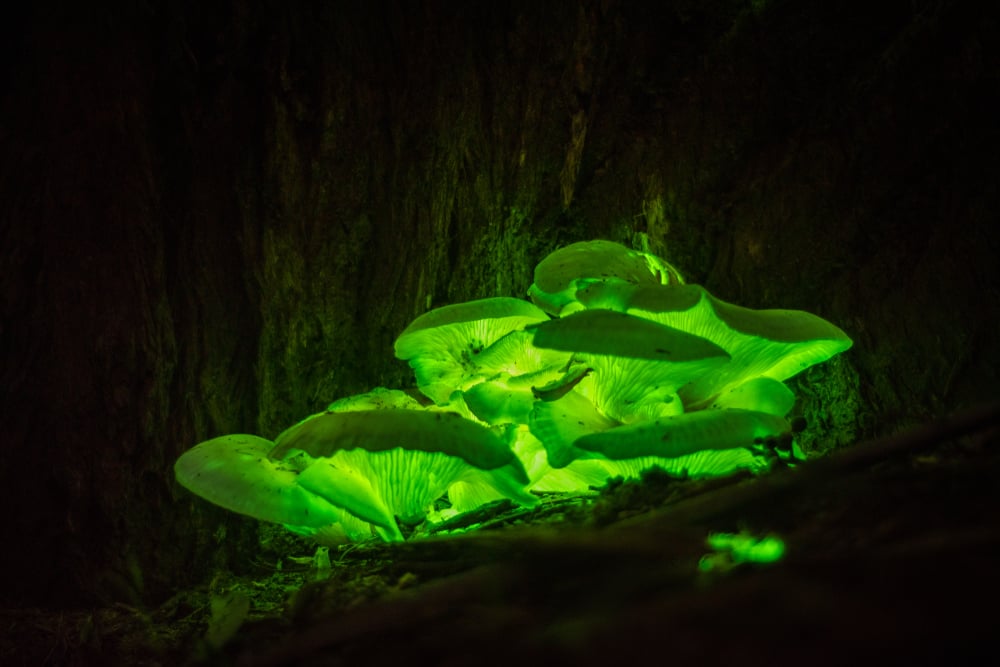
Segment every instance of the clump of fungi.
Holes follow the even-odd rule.
[[[576,243],[551,253],[536,267],[528,301],[503,296],[440,307],[416,318],[395,341],[395,356],[409,362],[427,405],[403,391],[383,388],[341,399],[284,431],[272,442],[253,435],[225,435],[199,444],[179,457],[174,470],[181,485],[215,504],[326,542],[403,539],[399,521],[411,524],[425,519],[437,500],[447,497],[452,513],[467,511],[501,498],[532,507],[542,492],[581,493],[614,477],[635,477],[655,466],[677,476],[702,477],[764,471],[789,448],[793,425],[788,418],[795,400],[784,380],[851,347],[851,341],[839,328],[812,314],[791,310],[752,310],[724,302],[697,285],[684,284],[678,272],[662,259],[605,240]]]

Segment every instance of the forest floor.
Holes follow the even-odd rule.
[[[827,458],[760,476],[707,481],[677,480],[653,472],[639,480],[615,481],[589,497],[548,496],[531,511],[497,503],[397,545],[366,543],[318,551],[306,541],[290,540],[291,556],[260,564],[252,576],[219,575],[209,586],[180,592],[155,610],[140,610],[122,605],[85,611],[1,610],[0,652],[6,665],[211,665],[504,664],[594,664],[655,658],[664,662],[769,665],[806,661],[813,665],[882,660],[897,664],[962,664],[993,653],[1000,626],[996,603],[1000,589],[1000,434],[995,411],[976,414],[973,422],[939,424],[845,450]],[[781,539],[786,551],[778,562],[762,563],[706,540],[719,534]]]

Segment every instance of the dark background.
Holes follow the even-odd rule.
[[[490,295],[524,296],[535,264],[557,246],[602,237],[660,254],[723,299],[751,307],[802,308],[840,325],[856,341],[852,351],[812,375],[819,411],[811,435],[824,449],[895,431],[996,397],[998,376],[998,189],[998,15],[989,3],[925,0],[534,2],[120,3],[99,7],[38,3],[7,15],[0,30],[0,402],[0,475],[4,512],[1,602],[7,607],[71,608],[96,604],[154,605],[222,567],[241,569],[254,549],[256,524],[200,502],[173,482],[172,461],[189,446],[219,434],[249,432],[269,437],[336,398],[379,386],[408,387],[410,370],[392,356],[392,341],[412,318],[431,307]]]

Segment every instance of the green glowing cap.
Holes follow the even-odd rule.
[[[533,406],[535,399],[530,383],[523,382],[507,377],[482,382],[463,392],[463,397],[471,412],[479,419],[491,425],[526,423],[527,417]]]
[[[280,434],[270,455],[271,459],[284,459],[294,450],[300,450],[315,458],[331,456],[338,451],[358,448],[372,452],[400,448],[445,454],[460,458],[482,470],[496,469],[516,461],[513,451],[487,428],[454,413],[423,410],[373,410],[321,413],[303,421]]]
[[[674,414],[682,409],[676,395],[680,388],[726,365],[730,359],[724,350],[710,341],[675,328],[623,313],[602,309],[578,311],[560,319],[530,326],[535,334],[535,345],[573,351],[583,366],[593,370],[593,375],[578,382],[578,390],[592,400],[597,408],[610,418],[625,422]]]
[[[422,404],[404,391],[378,387],[368,392],[345,397],[332,402],[327,408],[327,412],[397,409],[420,409]]]
[[[507,333],[483,350],[476,361],[479,370],[486,378],[500,373],[512,377],[521,377],[553,370],[566,365],[570,357],[569,353],[535,346],[533,342],[534,334],[529,330],[518,329]],[[529,327],[540,320],[525,325]]]
[[[395,515],[412,522],[422,519],[432,503],[456,483],[462,482],[489,487],[495,495],[508,498],[522,505],[534,505],[539,501],[525,489],[529,481],[522,465],[508,445],[488,428],[454,413],[437,410],[390,409],[323,413],[303,421],[284,432],[269,455],[274,459],[293,459],[303,453],[321,461],[304,470],[300,484],[337,506],[381,528],[383,539],[399,539],[390,520]]]
[[[784,383],[769,377],[760,376],[734,386],[717,396],[711,406],[716,409],[723,408],[733,408],[753,410],[783,417],[790,412],[795,402],[795,395]]]
[[[262,520],[299,526],[314,528],[341,521],[341,513],[327,502],[297,485],[297,471],[284,463],[271,460],[266,456],[273,446],[270,441],[253,435],[234,434],[219,437],[201,443],[184,453],[175,464],[175,475],[181,485],[205,499],[224,508]]]
[[[396,340],[394,346],[396,356],[408,362],[415,372],[418,388],[438,404],[447,402],[454,391],[464,389],[468,381],[481,373],[478,358],[483,351],[505,335],[528,324],[547,319],[547,315],[535,306],[523,300],[507,297],[495,297],[446,306],[428,312],[415,319]]]
[[[646,471],[656,467],[669,475],[681,478],[703,479],[729,475],[742,470],[758,473],[770,468],[770,461],[766,455],[744,448],[719,450],[705,450],[677,457],[659,457],[653,456],[614,460],[599,459],[604,463],[609,472],[609,476],[618,476],[626,478],[639,478]]]
[[[597,410],[593,403],[573,389],[555,400],[536,402],[529,416],[528,422],[531,433],[543,444],[547,454],[549,465],[553,468],[561,468],[586,455],[573,445],[579,438],[620,426],[620,422],[610,419]]]
[[[562,318],[531,325],[525,328],[534,332],[534,346],[580,353],[673,362],[677,363],[718,357],[725,358],[729,356],[725,350],[710,341],[682,330],[638,317],[605,309],[595,309],[577,312]]]
[[[548,462],[554,470],[573,469],[578,466],[600,464],[605,478],[616,476],[636,479],[646,470],[656,466],[669,474],[681,477],[705,478],[731,474],[739,470],[758,472],[767,468],[767,458],[742,447],[722,450],[708,449],[677,456],[677,449],[632,447],[631,452],[621,447],[608,456],[596,448],[589,450],[577,446],[581,439],[601,434],[608,438],[599,449],[610,449],[617,444],[614,438],[626,428],[619,423],[608,419],[599,413],[593,405],[575,390],[555,401],[537,403],[530,417],[531,432],[543,443],[548,455]],[[534,490],[546,490],[546,485],[534,485]],[[648,455],[627,456],[644,453]]]
[[[791,428],[789,422],[781,417],[757,411],[733,409],[692,411],[647,422],[636,423],[582,436],[572,443],[575,448],[599,454],[611,460],[626,459],[648,456],[672,458],[707,450],[722,450],[753,446],[755,441],[789,432]]]
[[[604,240],[597,240],[572,244],[552,252],[539,263],[534,272],[534,282],[528,292],[532,301],[549,313],[560,315],[569,304],[574,304],[577,290],[593,283],[615,283],[656,285],[684,283],[679,273],[664,260],[649,254],[629,249],[620,244]]]
[[[392,512],[367,478],[349,467],[339,466],[333,461],[324,458],[315,461],[299,474],[298,483],[301,487],[339,507],[344,509],[354,516],[374,525],[385,541],[399,541],[403,539]]]
[[[792,310],[755,310],[733,305],[712,296],[702,286],[686,285],[681,287],[641,287],[619,292],[626,312],[686,331],[715,343],[731,355],[731,363],[681,389],[679,393],[688,409],[703,407],[711,403],[716,395],[756,377],[766,377],[782,381],[849,348],[852,342],[843,331],[820,317],[804,311]]]

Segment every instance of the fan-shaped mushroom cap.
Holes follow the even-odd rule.
[[[781,417],[786,416],[791,410],[795,402],[794,393],[785,385],[781,382],[772,378],[763,376],[754,378],[730,388],[717,396],[710,407],[714,409],[727,408],[734,408],[758,411]]]
[[[403,539],[392,512],[368,479],[353,468],[340,464],[329,458],[321,458],[306,467],[300,474],[297,481],[299,486],[337,506],[345,509],[355,516],[375,526],[378,533],[385,541],[399,541]]]
[[[533,302],[548,312],[557,315],[563,314],[564,309],[575,301],[577,290],[594,283],[610,282],[641,285],[679,284],[684,283],[679,273],[665,261],[653,255],[629,249],[620,244],[602,240],[575,243],[552,252],[537,265],[534,272],[534,281],[528,293]]]
[[[612,460],[629,459],[648,456],[671,458],[688,455],[707,450],[725,450],[753,446],[756,441],[790,432],[791,428],[788,421],[781,417],[761,412],[737,409],[721,409],[690,412],[651,421],[622,426],[583,436],[572,442],[575,448],[598,454]]]
[[[280,435],[270,457],[282,459],[301,451],[314,458],[328,457],[340,476],[343,470],[367,480],[378,500],[393,514],[414,521],[454,483],[459,481],[488,484],[503,496],[524,505],[534,505],[538,500],[524,489],[529,481],[520,462],[506,444],[487,428],[453,413],[434,410],[375,410],[368,411],[324,413],[303,421]],[[327,499],[377,524],[379,505],[364,495],[355,499],[352,493],[337,489],[332,480],[329,491],[323,494]],[[374,507],[376,514],[366,514],[361,507]],[[321,468],[325,476],[330,471]]]
[[[620,476],[626,478],[640,478],[643,472],[657,467],[669,475],[682,478],[702,479],[726,476],[741,471],[760,473],[766,471],[770,466],[770,461],[765,455],[746,448],[734,448],[721,450],[705,450],[677,457],[656,457],[652,456],[618,460],[601,460],[607,468],[610,476]]]
[[[234,434],[219,437],[200,443],[180,456],[175,465],[175,475],[180,484],[197,495],[223,508],[261,520],[285,524],[299,532],[309,533],[330,524],[345,523],[347,512],[341,507],[337,507],[298,485],[298,472],[294,464],[271,460],[266,456],[273,446],[270,441],[253,435]]]
[[[529,417],[529,427],[533,435],[542,442],[547,452],[549,465],[553,468],[563,468],[576,459],[584,457],[585,453],[575,448],[574,444],[576,440],[587,435],[621,426],[621,422],[609,418],[596,409],[595,405],[576,390],[571,390],[556,400],[552,401],[537,401]]]
[[[476,418],[490,425],[512,424],[525,423],[535,401],[531,380],[506,377],[500,377],[478,383],[463,392],[463,397],[470,410]]]
[[[728,475],[739,470],[762,471],[768,467],[767,458],[743,446],[752,444],[752,440],[730,449],[708,449],[677,455],[684,449],[651,448],[642,449],[629,444],[626,438],[622,448],[615,449],[618,435],[630,433],[621,424],[603,417],[585,397],[573,390],[557,401],[537,403],[531,415],[530,426],[533,434],[542,441],[548,453],[548,462],[556,470],[571,470],[583,464],[600,464],[605,472],[605,479],[616,476],[637,478],[646,470],[657,466],[672,475],[700,478]],[[611,456],[602,451],[578,447],[577,443],[589,437],[593,439],[601,435],[603,440],[597,439],[601,449],[614,450]],[[633,424],[634,429],[650,428],[656,421]],[[707,440],[703,437],[697,442],[691,442],[696,448]],[[534,485],[533,490],[546,490],[544,485]],[[712,428],[702,430],[710,433]]]
[[[401,448],[444,454],[460,458],[481,470],[494,470],[517,460],[508,447],[486,428],[454,413],[422,410],[375,410],[369,411],[323,412],[303,421],[280,434],[270,455],[271,459],[284,459],[294,450],[300,450],[315,458],[334,455],[337,451],[359,448],[372,452]]]
[[[422,404],[404,391],[377,387],[368,392],[339,399],[331,403],[327,408],[326,412],[338,412],[372,410],[399,409],[422,409]]]
[[[583,303],[615,304],[627,313],[670,326],[711,341],[728,352],[732,358],[730,364],[693,382],[678,392],[690,410],[708,405],[715,396],[755,377],[766,377],[782,381],[849,348],[853,342],[842,330],[823,319],[806,311],[773,309],[755,310],[734,305],[714,297],[699,285],[667,287],[601,285],[594,287],[580,297]]]
[[[407,361],[414,370],[418,386],[423,393],[437,403],[446,403],[454,391],[467,388],[468,381],[481,373],[478,363],[479,354],[505,335],[528,324],[548,319],[546,314],[535,306],[523,300],[506,297],[495,297],[446,306],[428,312],[415,319],[396,340],[394,347],[397,357]]]
[[[638,317],[602,309],[577,312],[559,319],[529,326],[536,346],[571,351],[582,366],[593,370],[593,375],[580,381],[578,390],[592,400],[598,409],[608,417],[625,422],[680,412],[680,400],[673,404],[679,389],[728,363],[728,354],[714,343],[683,331]]]

